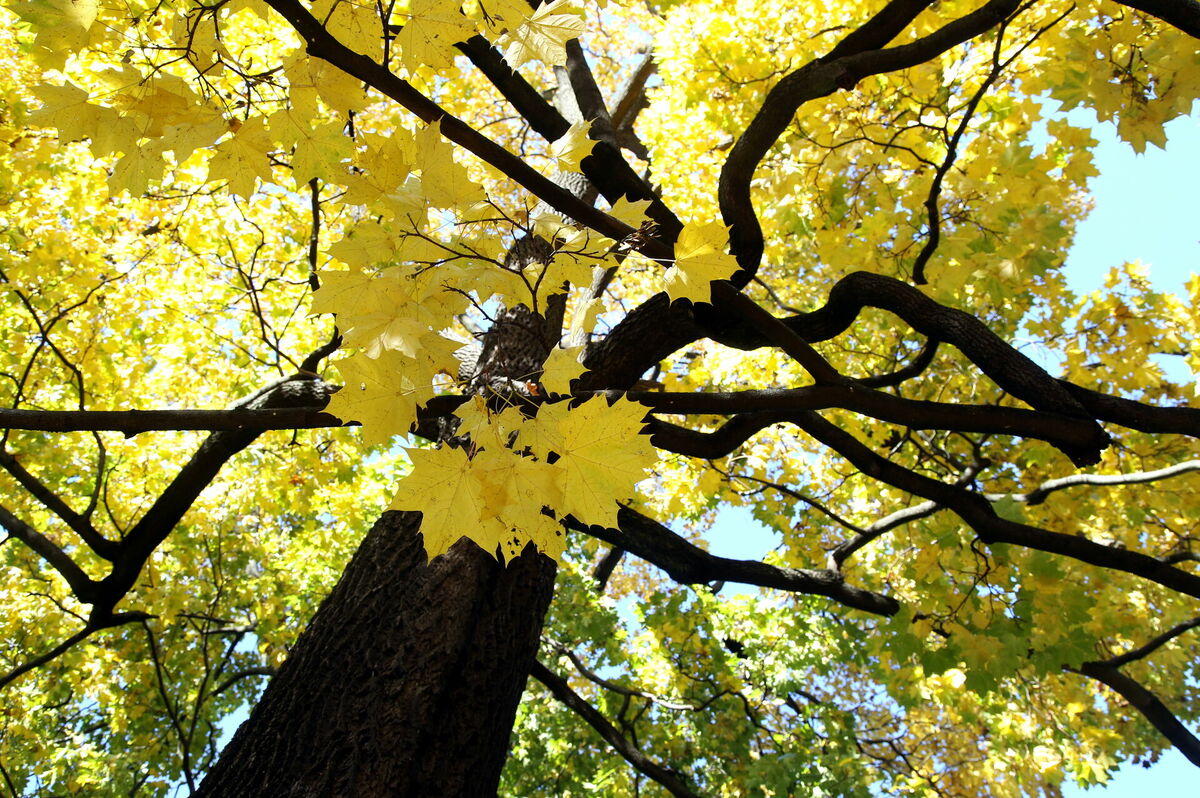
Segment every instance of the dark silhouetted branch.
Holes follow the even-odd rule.
[[[832,570],[805,570],[774,566],[756,561],[731,559],[712,555],[674,533],[659,522],[626,507],[618,511],[618,529],[581,524],[570,516],[565,523],[570,527],[620,547],[662,569],[673,579],[682,584],[706,584],[719,581],[734,582],[806,594],[825,596],[849,607],[880,615],[890,616],[899,611],[900,605],[895,599],[846,584],[841,574]]]
[[[122,432],[131,435],[149,431],[228,430],[253,430],[261,432],[266,430],[319,428],[343,426],[344,422],[330,414],[309,408],[265,409],[195,410],[49,411],[9,409],[0,408],[0,428],[57,432],[93,430]]]
[[[563,679],[536,660],[531,667],[531,675],[544,685],[555,697],[583,719],[635,769],[660,785],[676,798],[700,798],[686,784],[679,774],[652,761],[614,727],[603,715],[580,696]]]

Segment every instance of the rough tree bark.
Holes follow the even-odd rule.
[[[530,548],[506,566],[465,539],[443,555],[427,562],[419,530],[420,514],[387,512],[377,521],[247,721],[243,724],[197,792],[204,797],[254,796],[322,798],[388,796],[494,796],[508,750],[516,709],[537,649],[543,618],[550,602],[556,569],[553,561]]]

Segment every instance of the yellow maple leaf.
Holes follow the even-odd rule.
[[[248,200],[254,190],[256,177],[265,182],[271,182],[272,178],[269,156],[274,147],[261,117],[255,117],[243,123],[234,123],[230,125],[232,136],[216,145],[215,154],[208,164],[208,176],[210,180],[225,179],[231,192]]]
[[[470,207],[485,200],[486,196],[480,186],[471,180],[465,167],[454,160],[452,146],[441,137],[439,121],[427,126],[414,135],[416,154],[414,166],[422,171],[421,186],[429,206],[450,210]]]
[[[559,171],[566,172],[578,171],[580,162],[590,154],[597,142],[588,136],[591,126],[590,122],[576,122],[569,127],[568,132],[552,143],[550,149],[550,154],[556,161]]]
[[[647,218],[646,213],[647,208],[652,204],[650,200],[631,201],[626,196],[622,196],[614,203],[609,211],[610,215],[636,229],[640,228]]]
[[[533,60],[540,60],[549,65],[562,65],[566,63],[565,41],[581,36],[584,28],[584,10],[572,0],[557,0],[551,3],[542,5],[527,19],[521,21],[515,29],[510,27],[500,43],[507,43],[505,54],[507,60],[514,68]]]
[[[407,449],[413,464],[413,471],[400,482],[391,504],[392,509],[421,511],[423,516],[421,529],[427,554],[431,559],[447,550],[463,536],[469,535],[478,543],[481,539],[498,541],[507,531],[499,520],[488,514],[488,506],[497,502],[493,489],[480,480],[477,472],[486,462],[478,463],[459,448],[442,447],[437,449]],[[480,543],[491,554],[495,546],[489,548]]]
[[[496,516],[506,531],[501,539],[495,542],[509,559],[518,555],[528,542],[532,542],[544,553],[557,560],[566,545],[561,524],[542,510],[560,505],[563,482],[563,471],[555,466],[515,453],[509,449],[493,449],[482,453],[487,463],[486,479],[492,490],[491,496],[504,496],[504,505],[498,511]],[[487,547],[492,541],[486,539],[480,544],[491,552],[496,546]]]
[[[457,52],[452,45],[468,39],[476,33],[475,25],[461,11],[461,0],[412,0],[407,12],[394,14],[396,22],[403,26],[396,37],[401,53],[401,62],[411,73],[423,66],[439,69],[450,66]]]
[[[33,47],[34,58],[46,69],[60,69],[65,65],[66,57],[71,53],[81,49],[88,43],[90,29],[96,18],[99,4],[96,0],[28,0],[12,4],[11,9],[34,28],[36,35]]]
[[[355,155],[355,164],[361,170],[344,177],[339,181],[348,186],[346,201],[352,204],[371,206],[400,189],[409,174],[413,157],[411,139],[403,128],[399,128],[390,136],[365,135],[361,137],[364,145]]]
[[[342,114],[360,110],[366,105],[367,99],[362,82],[322,59],[309,57],[301,51],[289,57],[284,63],[284,72],[288,80],[290,100],[294,109],[305,115],[314,116],[318,113],[317,102],[318,97],[330,108]]]
[[[291,161],[294,182],[299,187],[315,177],[327,183],[345,183],[347,176],[344,162],[350,160],[352,141],[344,132],[345,124],[340,121],[329,122],[313,127],[309,116],[297,112],[293,109],[283,109],[271,115],[267,123],[272,137],[285,149],[293,149]]]
[[[675,266],[666,272],[665,289],[672,300],[688,299],[694,302],[709,302],[711,298],[711,282],[730,278],[738,268],[736,259],[727,253],[728,241],[728,229],[718,221],[702,224],[685,224],[675,245]]]
[[[582,345],[568,348],[557,348],[552,350],[546,361],[541,382],[551,393],[564,394],[570,394],[570,383],[581,375],[587,369],[579,360],[583,349]]]
[[[477,21],[481,33],[490,38],[495,39],[527,22],[532,12],[529,4],[523,0],[477,0],[477,2],[465,4],[464,9],[468,16]]]
[[[380,14],[375,4],[367,2],[353,2],[349,0],[317,0],[313,4],[311,13],[322,22],[326,29],[343,44],[356,52],[377,60],[381,57],[385,31]]]
[[[416,408],[430,399],[435,392],[427,378],[422,384],[421,375],[410,376],[405,373],[412,370],[414,361],[397,352],[384,350],[375,359],[359,354],[334,362],[345,381],[345,386],[333,396],[326,411],[345,421],[355,420],[361,422],[363,442],[368,446],[388,442],[393,435],[407,433],[416,416]]]
[[[89,103],[89,93],[70,83],[64,85],[40,84],[33,89],[33,93],[43,102],[42,108],[30,115],[29,121],[31,125],[55,128],[62,142],[90,139],[90,148],[95,155],[102,156],[127,149],[130,141],[136,140],[138,134],[132,121],[121,117],[114,108]]]
[[[632,498],[635,484],[643,478],[645,470],[657,459],[655,451],[642,431],[646,407],[622,398],[611,406],[601,399],[594,399],[570,410],[567,402],[545,405],[540,408],[537,416],[521,429],[520,443],[528,446],[543,460],[552,452],[559,456],[554,466],[563,470],[563,501],[555,508],[561,515],[570,514],[584,523],[615,526],[618,501]]]

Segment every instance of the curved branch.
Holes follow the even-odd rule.
[[[940,341],[930,338],[911,362],[895,371],[885,374],[869,376],[858,380],[860,384],[873,388],[879,388],[896,386],[923,373],[931,364],[936,356]]]
[[[1100,544],[1079,536],[1054,532],[998,517],[984,496],[919,474],[889,461],[875,453],[851,435],[814,413],[796,413],[791,421],[819,441],[834,450],[865,474],[899,489],[936,502],[953,511],[969,525],[983,542],[988,544],[1005,543],[1062,555],[1099,567],[1134,574],[1190,596],[1200,598],[1200,576],[1173,568],[1160,559],[1144,554]]]
[[[1200,39],[1200,4],[1194,0],[1115,0],[1120,4],[1141,11],[1164,21],[1190,36]]]
[[[1103,661],[1084,662],[1078,669],[1065,668],[1101,682],[1120,695],[1136,709],[1190,761],[1200,768],[1200,740],[1188,730],[1157,696],[1134,679],[1120,672],[1117,668]]]
[[[796,411],[757,411],[738,414],[721,425],[717,430],[707,433],[693,430],[656,419],[650,419],[647,423],[651,444],[657,448],[686,456],[712,460],[726,456],[739,447],[754,434],[774,424],[792,420]]]
[[[488,79],[536,132],[548,141],[555,141],[566,133],[570,125],[562,114],[504,60],[503,56],[481,36],[476,36],[457,46]],[[611,142],[599,141],[588,158],[581,161],[580,170],[611,204],[625,195],[633,200],[651,200],[646,215],[658,224],[659,237],[668,242],[674,241],[682,225],[674,214],[629,165]],[[613,114],[613,125],[618,128],[631,121],[630,99],[644,86],[646,68],[644,64],[635,71],[630,90],[623,93]]]
[[[90,578],[69,555],[53,542],[0,504],[0,525],[10,536],[19,540],[51,566],[65,581],[76,598],[83,603],[92,603],[99,593],[100,584]]]
[[[987,498],[992,501],[1002,498],[1010,498],[1016,501],[1034,505],[1041,504],[1053,492],[1071,487],[1087,485],[1093,486],[1141,484],[1167,479],[1200,469],[1200,460],[1190,460],[1165,468],[1151,471],[1109,475],[1091,474],[1078,474],[1046,481],[1029,492],[1022,494],[987,494]]]
[[[46,652],[12,669],[0,677],[0,688],[3,688],[26,673],[50,662],[63,654],[95,632],[134,622],[144,621],[152,616],[140,611],[113,614],[101,622],[89,622],[81,630]]]
[[[1196,627],[1200,626],[1200,615],[1189,620],[1176,625],[1170,629],[1158,635],[1143,645],[1124,654],[1115,656],[1100,663],[1116,668],[1135,661],[1143,659],[1151,654],[1156,650],[1177,637]]]
[[[213,698],[220,694],[231,687],[238,682],[246,678],[261,676],[273,677],[277,672],[277,668],[270,666],[260,666],[258,667],[252,667],[241,670],[233,674],[226,679],[208,695],[209,698]]]
[[[145,562],[171,531],[228,460],[251,444],[262,433],[261,429],[239,428],[215,432],[206,438],[191,458],[133,527],[122,542],[122,552],[113,565],[111,572],[100,582],[93,601],[96,611],[108,611],[133,587]],[[322,407],[328,399],[329,385],[320,380],[300,375],[272,387],[268,392],[255,398],[243,411]]]
[[[623,758],[635,769],[660,785],[676,798],[699,798],[698,794],[690,789],[679,774],[650,760],[631,742],[626,738],[599,712],[574,691],[567,682],[535,659],[529,673],[547,688],[555,697],[583,719]]]
[[[896,599],[846,584],[841,574],[831,570],[805,570],[774,566],[756,561],[731,559],[712,555],[677,535],[660,523],[630,508],[623,507],[618,511],[618,529],[583,525],[572,517],[566,519],[567,526],[620,547],[662,569],[673,579],[682,584],[697,584],[725,581],[778,589],[798,593],[825,596],[849,607],[879,615],[890,616],[899,611],[900,606]]]
[[[968,405],[908,399],[862,387],[860,382],[834,385],[817,385],[791,389],[763,389],[727,392],[604,392],[610,399],[622,396],[652,408],[652,412],[680,414],[722,414],[764,411],[787,412],[840,408],[883,421],[899,424],[915,429],[935,429],[1013,435],[1047,441],[1067,453],[1086,451],[1093,442],[1090,428],[1064,416],[1024,409],[990,405]]]
[[[106,538],[91,524],[86,516],[75,511],[59,496],[43,483],[26,470],[16,457],[6,450],[0,449],[0,465],[28,492],[74,531],[94,553],[104,559],[111,561],[119,549],[119,544]],[[0,409],[0,418],[7,412],[14,412]],[[97,483],[102,478],[102,474],[97,474]]]
[[[760,109],[733,147],[721,173],[718,194],[722,218],[731,228],[731,245],[743,271],[735,276],[740,287],[756,273],[764,249],[763,233],[752,204],[750,189],[754,173],[762,159],[784,131],[802,104],[842,89],[848,89],[867,76],[918,65],[990,29],[1011,15],[1021,0],[990,0],[980,8],[911,43],[887,49],[878,49],[897,36],[930,3],[920,0],[894,0],[857,31],[849,35],[825,57],[809,63],[784,77],[768,93]]]
[[[1089,414],[1099,420],[1115,423],[1128,428],[1144,432],[1184,434],[1194,438],[1200,438],[1200,408],[1184,407],[1158,407],[1123,398],[1111,396],[1061,380],[1057,381],[1070,393]]]
[[[596,591],[601,594],[605,591],[608,581],[626,552],[620,547],[614,546],[609,548],[593,570],[592,577],[596,583]]]
[[[641,698],[668,709],[678,711],[695,711],[700,708],[694,705],[671,702],[647,691],[628,687],[621,685],[604,678],[590,669],[574,651],[565,646],[550,642],[551,646],[555,652],[569,659],[579,673],[593,683],[608,690],[624,696]]]

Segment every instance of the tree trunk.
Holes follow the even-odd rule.
[[[530,548],[506,567],[466,539],[428,563],[421,542],[418,513],[387,512],[378,520],[285,662],[198,791],[201,796],[268,796],[275,798],[494,796],[509,746],[516,709],[537,649],[540,630],[553,592],[554,562]]]

